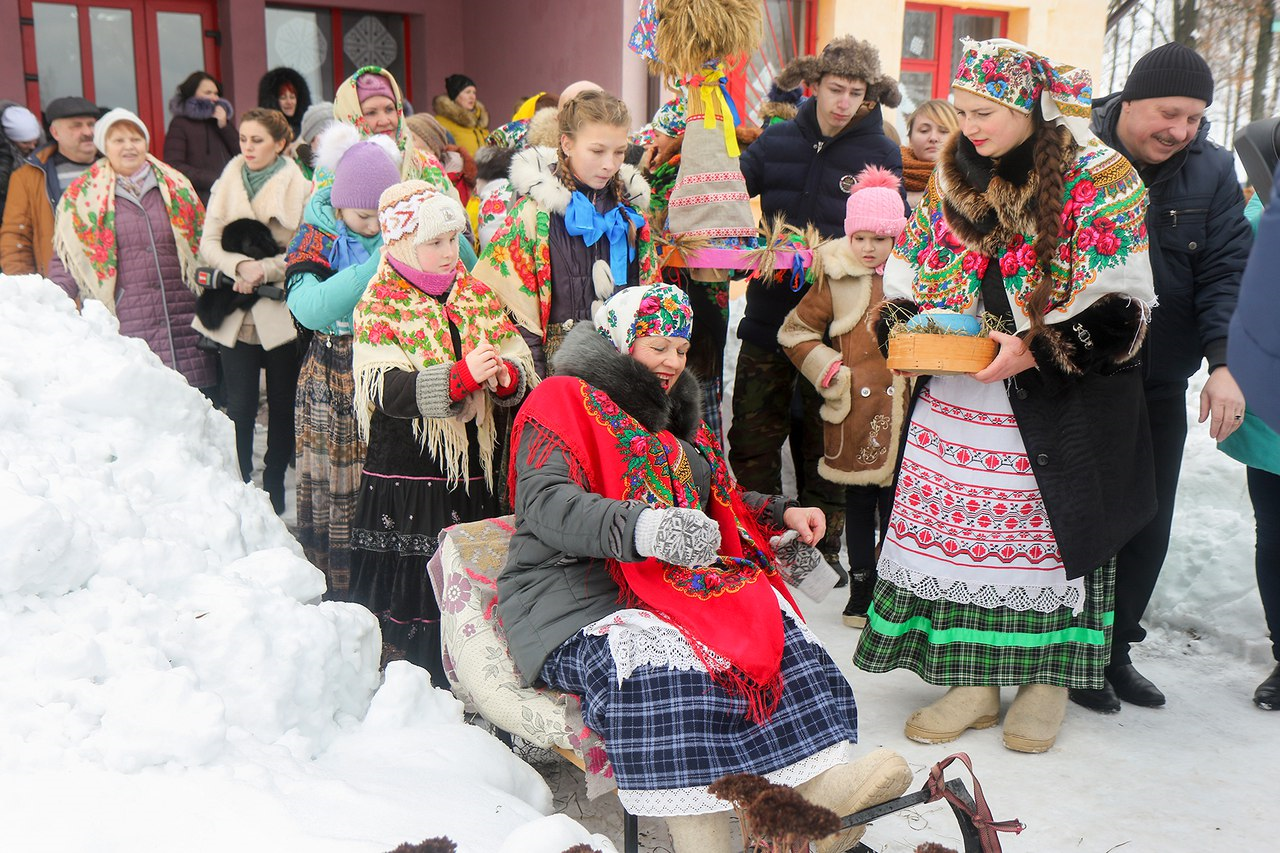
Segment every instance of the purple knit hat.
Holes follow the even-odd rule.
[[[388,80],[381,74],[367,73],[356,79],[356,89],[358,101],[361,105],[368,99],[375,96],[383,96],[397,104],[397,99]]]
[[[377,210],[380,196],[389,187],[400,181],[399,169],[381,145],[372,141],[363,141],[355,144],[345,152],[337,165],[331,191],[331,205],[337,209]]]

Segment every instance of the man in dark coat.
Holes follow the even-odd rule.
[[[895,79],[881,75],[878,53],[871,44],[846,36],[831,41],[819,56],[795,59],[783,73],[797,73],[816,93],[799,108],[794,119],[770,125],[743,154],[740,163],[749,194],[759,197],[763,216],[768,224],[779,214],[794,228],[815,227],[823,238],[842,237],[848,191],[859,171],[874,164],[902,175],[901,150],[884,135],[881,104],[895,108],[902,100]],[[792,401],[799,374],[777,344],[777,334],[785,316],[796,306],[807,288],[803,283],[792,283],[789,271],[767,280],[752,279],[748,285],[746,309],[737,331],[741,341],[733,397],[733,421],[728,437],[730,463],[738,480],[749,490],[770,494],[781,494],[781,447],[790,432]],[[825,557],[838,571],[845,502],[844,488],[821,478],[816,471],[823,447],[821,422],[818,413],[822,400],[809,382],[799,382],[805,424],[802,442],[801,503],[821,507],[828,516],[827,536],[821,548]]]
[[[1165,704],[1164,694],[1132,666],[1129,649],[1146,636],[1139,622],[1149,601],[1167,553],[1179,473],[1187,431],[1186,394],[1188,380],[1207,359],[1210,375],[1200,396],[1200,422],[1210,419],[1210,436],[1220,441],[1240,426],[1245,400],[1227,367],[1227,334],[1251,243],[1250,229],[1243,215],[1244,201],[1230,153],[1209,141],[1204,113],[1213,100],[1214,83],[1207,63],[1190,48],[1171,42],[1148,53],[1133,66],[1123,91],[1095,101],[1091,127],[1103,141],[1129,158],[1148,187],[1150,205],[1147,217],[1155,289],[1159,301],[1149,329],[1144,357],[1144,384],[1156,471],[1158,514],[1117,555],[1115,618],[1111,659],[1103,690],[1071,690],[1073,702],[1108,714],[1120,710],[1120,700],[1151,708]]]

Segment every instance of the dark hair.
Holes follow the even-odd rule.
[[[1045,328],[1044,316],[1055,290],[1051,265],[1062,239],[1061,215],[1065,202],[1063,195],[1065,188],[1064,171],[1075,151],[1075,144],[1066,126],[1044,122],[1038,104],[1033,114],[1034,168],[1040,179],[1035,206],[1035,237],[1033,248],[1043,275],[1027,298],[1025,306],[1029,321],[1028,343]]]
[[[276,142],[284,141],[291,142],[293,138],[293,131],[285,115],[279,110],[259,107],[249,110],[240,116],[238,127],[249,121],[257,122],[265,128]]]
[[[477,170],[476,175],[477,180],[489,181],[508,177],[512,160],[516,149],[498,146],[485,146],[478,149],[474,158]]]
[[[188,100],[194,96],[201,83],[205,80],[209,80],[213,82],[217,88],[220,97],[222,93],[221,83],[211,75],[203,71],[194,71],[178,85],[177,92],[183,102]]]
[[[539,109],[550,107],[558,107],[558,97],[548,93],[544,93],[539,97],[535,103],[535,112]]]

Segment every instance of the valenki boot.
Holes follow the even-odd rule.
[[[1043,753],[1054,745],[1065,714],[1067,699],[1067,688],[1041,684],[1022,685],[1006,716],[1003,731],[1004,745],[1010,750],[1028,753]]]
[[[968,729],[986,729],[998,723],[1000,708],[999,688],[994,686],[976,687],[953,687],[939,700],[914,712],[905,723],[904,733],[909,739],[919,742],[932,744],[949,742],[956,739]]]
[[[730,838],[730,811],[723,811],[707,814],[670,816],[666,820],[675,853],[731,853]]]
[[[797,786],[796,790],[811,802],[824,807],[843,817],[874,805],[886,802],[902,795],[911,784],[913,774],[903,757],[892,750],[881,748],[857,761],[832,767],[810,780]],[[814,842],[813,849],[818,853],[839,853],[853,847],[868,828],[861,824]]]

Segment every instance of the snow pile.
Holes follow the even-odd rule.
[[[307,849],[376,851],[447,834],[464,850],[497,851],[512,832],[550,811],[550,794],[541,778],[487,733],[463,723],[461,705],[408,663],[390,666],[383,684],[377,668],[381,645],[376,620],[362,606],[319,601],[325,585],[258,489],[239,481],[231,424],[177,374],[165,369],[142,341],[120,337],[114,319],[95,301],[78,314],[60,290],[38,277],[0,277],[0,659],[0,796],[8,805],[0,847],[63,849]],[[522,830],[520,849],[558,853],[568,830],[558,825]]]

